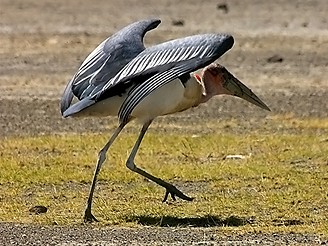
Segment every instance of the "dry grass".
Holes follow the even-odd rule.
[[[285,128],[293,129],[288,134],[286,131],[269,134],[268,130],[241,134],[227,133],[189,135],[177,131],[170,134],[157,133],[153,130],[146,136],[136,160],[137,164],[151,173],[173,183],[187,194],[196,198],[193,202],[180,201],[164,204],[160,203],[164,190],[125,168],[125,161],[136,138],[136,133],[123,133],[110,151],[109,157],[101,172],[94,202],[94,213],[104,224],[126,226],[148,225],[161,226],[221,226],[226,230],[234,230],[238,232],[253,231],[286,231],[328,234],[327,205],[328,186],[328,136],[321,134],[327,132],[327,119],[303,120],[279,116],[271,119]],[[79,224],[82,220],[82,215],[98,151],[105,142],[107,136],[87,134],[81,136],[77,135],[64,135],[29,137],[10,137],[0,143],[0,204],[2,212],[1,220],[6,221],[48,224]],[[35,205],[43,205],[48,207],[48,212],[41,215],[31,215],[28,210]],[[240,154],[248,157],[240,160],[224,159],[228,154]],[[317,134],[313,132],[313,128],[322,130]]]

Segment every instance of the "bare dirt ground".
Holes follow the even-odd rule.
[[[327,80],[328,52],[328,2],[324,0],[291,1],[239,0],[222,1],[218,0],[163,0],[159,1],[141,0],[114,1],[110,0],[76,0],[72,1],[60,0],[0,0],[0,137],[104,130],[109,122],[115,122],[115,119],[61,119],[58,106],[60,97],[66,83],[89,52],[106,37],[125,25],[142,18],[157,17],[162,20],[162,24],[146,36],[146,44],[150,45],[170,39],[204,32],[228,32],[235,36],[235,47],[218,61],[249,86],[269,105],[273,112],[269,114],[239,100],[225,97],[213,100],[200,108],[177,115],[159,119],[160,123],[200,123],[204,118],[213,119],[228,119],[232,116],[241,122],[234,132],[245,128],[252,129],[263,123],[268,123],[272,115],[286,114],[301,118],[305,117],[326,118],[328,114],[328,84]],[[115,228],[93,229],[89,227],[66,228],[62,227],[44,227],[1,223],[0,229],[3,245],[50,245],[54,244],[71,245],[113,245],[117,244],[148,245],[166,245],[174,243],[178,245],[194,244],[205,245],[243,245],[258,244],[263,245],[284,244],[321,244],[319,236],[287,234],[261,234],[217,236],[217,228],[207,229],[152,228],[132,229]]]

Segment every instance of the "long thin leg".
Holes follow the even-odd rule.
[[[135,157],[143,138],[146,132],[152,121],[148,121],[148,122],[144,124],[142,128],[138,138],[133,148],[127,161],[126,166],[131,170],[151,180],[161,186],[167,189],[163,200],[164,203],[167,200],[169,193],[174,201],[175,199],[175,195],[184,200],[191,201],[194,199],[185,195],[173,185],[162,180],[152,175],[137,167],[134,162]]]
[[[98,175],[101,168],[103,164],[106,159],[106,154],[109,148],[113,143],[119,134],[122,130],[124,128],[125,124],[120,124],[118,128],[115,131],[109,140],[105,145],[100,151],[98,155],[98,158],[96,167],[94,173],[93,179],[91,184],[88,198],[84,216],[84,222],[89,222],[98,221],[92,214],[91,210],[92,206],[92,201]]]

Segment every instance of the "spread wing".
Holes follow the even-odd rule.
[[[144,51],[147,55],[143,56],[143,52],[130,62],[117,76],[124,76],[116,80],[114,79],[104,87],[103,91],[110,90],[111,86],[115,87],[115,83],[125,81],[131,83],[141,77],[145,77],[144,81],[137,83],[129,93],[128,97],[126,98],[121,107],[119,113],[120,122],[127,122],[133,109],[146,97],[155,90],[175,79],[185,74],[206,66],[214,61],[232,47],[233,41],[232,36],[222,35],[198,35],[166,44]],[[123,75],[126,73],[131,75]]]
[[[136,22],[124,28],[102,42],[84,61],[79,68],[77,72],[69,82],[64,91],[61,102],[61,110],[62,114],[69,108],[74,96],[81,100],[101,90],[105,84],[113,78],[124,66],[145,49],[143,42],[143,38],[146,32],[155,28],[160,24],[160,20],[156,19],[149,19]]]
[[[119,117],[121,122],[127,122],[130,114],[139,102],[152,92],[157,89],[175,79],[185,74],[206,66],[213,62],[233,46],[234,41],[231,35],[215,34],[202,34],[174,40],[157,45],[146,49],[133,59],[123,68],[108,82],[104,84],[101,90],[91,94],[86,98],[75,104],[71,108],[65,112],[64,116],[68,116],[84,109],[92,105],[97,102],[116,95],[120,95],[120,91],[128,91],[128,95],[121,107],[119,111]]]

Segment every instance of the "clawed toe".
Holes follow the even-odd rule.
[[[162,203],[163,201],[163,203],[167,201],[168,197],[168,195],[171,195],[172,200],[175,201],[176,201],[175,194],[167,190],[166,191],[166,192],[164,196]]]
[[[166,187],[166,192],[165,194],[162,202],[166,202],[168,198],[169,194],[174,202],[175,200],[176,202],[176,196],[184,200],[188,201],[192,201],[194,198],[189,197],[184,194],[174,186],[172,185],[170,185],[167,189]]]

